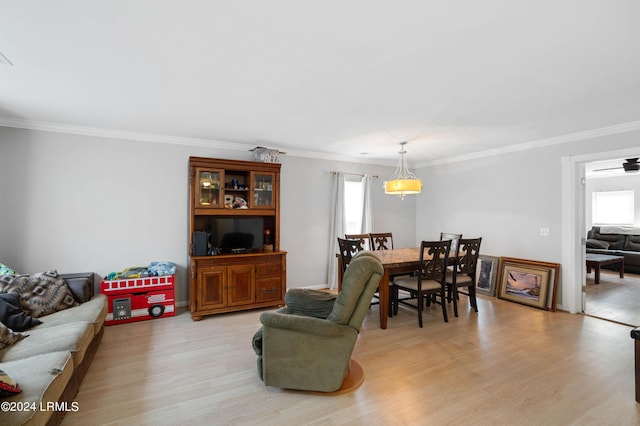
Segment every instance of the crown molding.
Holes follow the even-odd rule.
[[[92,136],[116,139],[129,140],[190,146],[238,151],[248,151],[254,148],[258,144],[252,144],[195,138],[180,137],[100,128],[21,119],[0,116],[0,127],[8,127],[51,132]],[[640,120],[621,124],[518,144],[426,162],[416,164],[414,168],[420,168],[472,160],[549,146],[562,144],[582,140],[621,133],[640,130]],[[296,150],[286,149],[287,155],[298,157],[386,166],[394,166],[397,162],[393,161],[349,156],[311,151]],[[271,147],[276,149],[280,147]]]
[[[255,147],[255,145],[194,138],[179,137],[163,135],[108,129],[84,126],[71,125],[47,122],[26,120],[4,117],[0,117],[0,126],[42,131],[91,136],[118,139],[171,144],[243,151],[247,151]]]
[[[640,130],[640,120],[586,131],[584,131],[522,143],[499,148],[493,149],[431,161],[418,164],[415,168],[421,168],[430,166],[447,164],[472,160],[510,153],[529,150],[544,147],[572,142],[599,137]]]
[[[259,144],[251,144],[204,139],[171,136],[100,128],[20,119],[0,116],[0,127],[7,127],[50,132],[91,136],[107,138],[179,145],[248,152]],[[351,157],[343,155],[300,150],[287,149],[286,154],[291,156],[336,161],[388,166],[396,163],[392,161],[358,157]],[[282,149],[276,146],[269,146],[274,149]]]

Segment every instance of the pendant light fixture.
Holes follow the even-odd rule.
[[[409,171],[404,154],[406,153],[405,146],[408,142],[400,142],[401,149],[399,152],[401,155],[397,168],[389,180],[385,181],[385,194],[398,195],[402,198],[406,195],[420,193],[422,188],[422,181]]]

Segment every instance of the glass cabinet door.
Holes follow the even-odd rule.
[[[254,172],[252,175],[252,182],[253,196],[252,198],[253,208],[271,209],[275,208],[274,198],[275,180],[275,173],[266,173]]]
[[[196,208],[218,208],[222,206],[221,199],[222,170],[212,170],[197,168],[196,171],[196,179],[197,183],[195,187],[196,192],[195,196]]]

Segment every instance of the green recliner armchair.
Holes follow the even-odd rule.
[[[351,355],[363,321],[369,309],[371,300],[383,274],[383,267],[377,258],[370,252],[362,251],[354,258],[344,274],[341,291],[337,297],[316,290],[290,289],[285,298],[288,306],[275,312],[265,312],[259,317],[263,327],[254,338],[253,346],[258,356],[258,373],[265,385],[291,389],[327,392],[337,391],[341,386],[350,366]]]

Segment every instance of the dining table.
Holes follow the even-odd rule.
[[[381,329],[387,329],[388,314],[390,299],[390,276],[406,274],[417,271],[420,267],[420,247],[410,247],[385,250],[371,251],[376,256],[383,266],[384,272],[378,287],[379,311],[379,320]],[[449,252],[449,260],[451,261],[455,259],[457,255],[461,255],[465,253]],[[338,289],[340,292],[341,286],[341,274],[338,272]],[[338,270],[341,271],[341,258],[337,254],[338,262]]]

